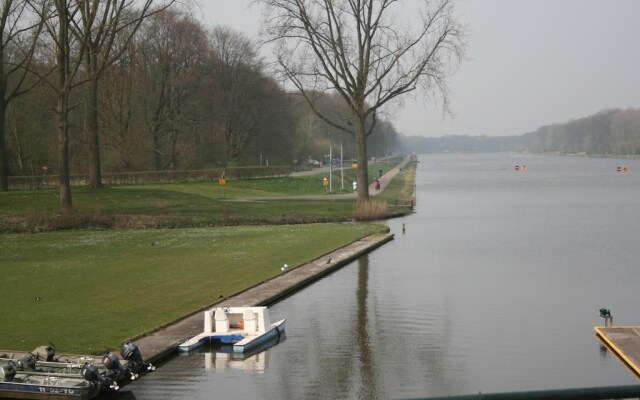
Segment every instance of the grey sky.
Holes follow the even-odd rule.
[[[458,0],[457,12],[470,31],[467,58],[449,81],[452,115],[445,115],[432,103],[422,101],[421,97],[405,100],[404,104],[391,118],[397,130],[405,135],[439,136],[455,134],[476,135],[517,135],[531,131],[541,126],[587,116],[608,108],[640,107],[640,0]],[[251,0],[202,0],[204,20],[207,25],[227,24],[255,38],[259,30],[260,10],[249,6]]]

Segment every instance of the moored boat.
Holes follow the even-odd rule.
[[[258,307],[218,307],[204,311],[204,331],[179,345],[177,350],[185,352],[193,350],[207,343],[233,344],[233,353],[243,353],[248,352],[275,339],[274,345],[285,332],[286,319],[282,319],[274,323],[270,322],[268,307],[260,306]]]
[[[127,342],[122,346],[121,354],[125,362],[121,363],[119,357],[109,350],[102,356],[74,355],[56,355],[54,345],[42,346],[31,352],[0,351],[0,398],[41,399],[89,399],[98,395],[101,390],[119,390],[118,382],[137,379],[139,373],[145,371],[152,371],[156,368],[149,363],[144,362],[138,348],[134,343]]]
[[[73,374],[46,372],[24,371],[19,371],[15,368],[15,364],[11,362],[0,365],[0,398],[39,399],[78,399],[82,400],[94,398],[111,384],[108,380],[90,382],[83,377],[81,373]]]

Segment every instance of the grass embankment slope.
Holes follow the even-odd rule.
[[[8,233],[0,235],[0,275],[3,281],[0,296],[0,349],[30,350],[51,340],[63,352],[92,353],[118,347],[123,341],[152,330],[216,301],[220,295],[228,296],[280,273],[281,264],[298,265],[367,235],[386,231],[386,226],[378,225],[333,223],[285,225],[292,214],[302,222],[325,220],[340,221],[353,219],[353,201],[305,201],[233,202],[221,201],[221,188],[209,182],[159,185],[125,186],[92,190],[84,188],[74,189],[74,203],[80,217],[72,217],[70,222],[57,217],[57,190],[0,193],[0,218],[3,229],[26,232],[54,230],[63,227],[78,227],[78,220],[91,229],[26,234]],[[281,194],[322,193],[324,189],[315,187],[322,175],[302,178],[284,178],[231,182],[225,189],[225,197],[263,196],[267,193]],[[412,168],[405,168],[377,198],[392,203],[396,199],[413,195]],[[104,229],[114,227],[189,227],[172,229]],[[251,226],[214,226],[231,222],[238,224],[246,219]],[[257,226],[264,220],[278,225]]]

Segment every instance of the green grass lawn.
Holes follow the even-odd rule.
[[[125,340],[151,330],[216,301],[221,294],[227,296],[280,273],[281,264],[298,265],[369,234],[384,231],[385,226],[362,224],[312,224],[306,225],[254,226],[181,229],[83,231],[67,231],[33,234],[4,234],[0,243],[0,275],[3,283],[0,299],[0,349],[30,350],[51,340],[61,352],[94,353],[109,348],[116,348]]]
[[[224,187],[212,182],[199,182],[114,186],[95,189],[84,187],[74,187],[72,192],[75,215],[64,218],[59,217],[59,194],[57,189],[0,192],[0,231],[11,232],[38,232],[74,228],[165,228],[252,224],[274,224],[347,221],[354,217],[354,200],[329,201],[284,200],[264,201],[228,201],[239,198],[308,195],[321,195],[326,193],[322,183],[323,172],[310,176],[236,180],[230,180]],[[341,190],[341,171],[333,171],[334,193],[348,193],[352,191],[351,183],[355,178],[355,170],[348,169],[344,171],[345,190]],[[369,166],[371,182],[378,169],[385,170],[396,165],[401,159],[375,163]],[[388,196],[393,196],[390,188]]]

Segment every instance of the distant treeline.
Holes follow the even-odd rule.
[[[640,109],[630,109],[621,109],[605,110],[591,116],[571,121],[541,127],[534,131],[518,136],[449,136],[436,138],[414,137],[405,137],[404,144],[406,150],[421,153],[434,153],[452,151],[477,152],[524,151],[540,153],[580,153],[604,155],[640,155]]]

